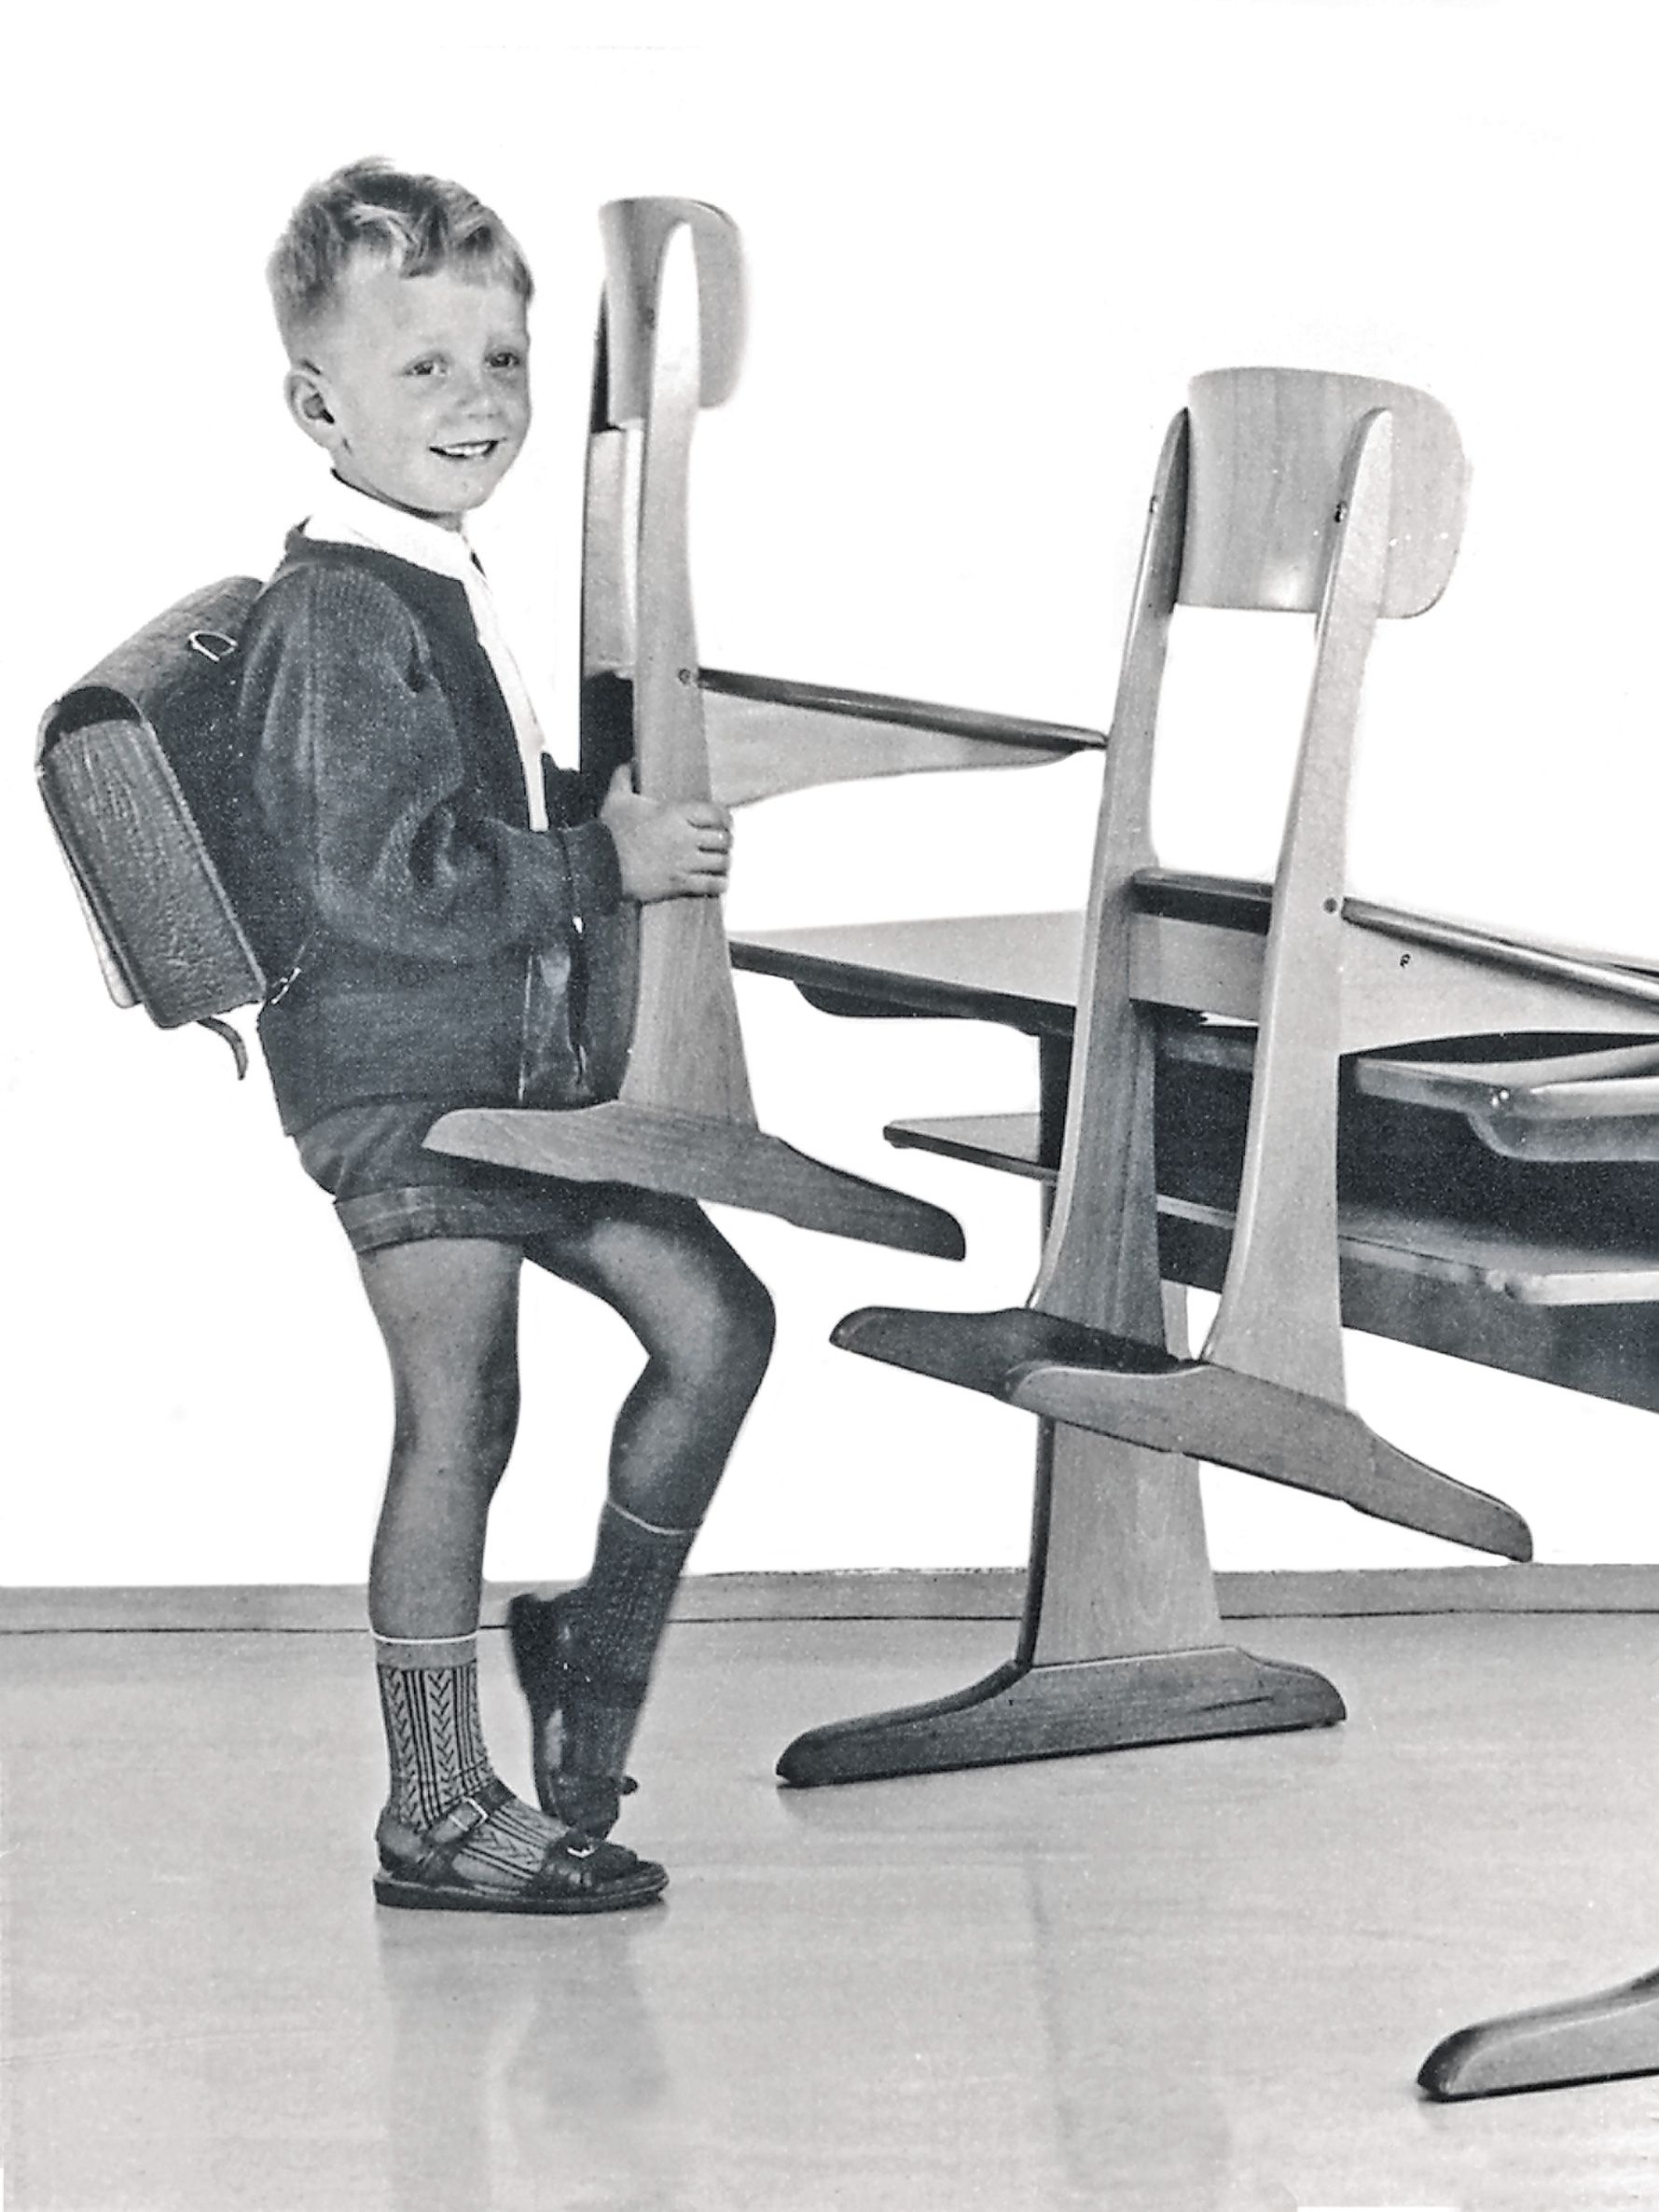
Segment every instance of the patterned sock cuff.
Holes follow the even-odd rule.
[[[417,1828],[427,1828],[463,1796],[477,1789],[491,1773],[479,1719],[477,1664],[470,1651],[460,1656],[455,1642],[412,1640],[379,1642],[376,1678],[390,1764],[390,1805],[397,1817]]]

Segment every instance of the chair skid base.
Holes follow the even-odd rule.
[[[1434,2048],[1418,2072],[1418,2084],[1434,2099],[1445,2101],[1617,2080],[1659,2071],[1659,1974],[1657,1970],[1617,1988],[1498,2018],[1458,2030]]]
[[[1327,1726],[1344,1720],[1347,1711],[1335,1687],[1314,1670],[1255,1657],[1235,1647],[1218,1647],[1033,1666],[1013,1660],[963,1691],[933,1702],[818,1727],[794,1739],[778,1761],[776,1773],[786,1783],[802,1787],[879,1778],[1219,1736]]]
[[[961,1259],[965,1250],[961,1228],[949,1213],[915,1197],[826,1166],[746,1122],[646,1107],[622,1099],[567,1111],[474,1108],[447,1113],[426,1136],[427,1148],[517,1169],[586,1182],[619,1182],[706,1202],[729,1204],[772,1214],[795,1225],[936,1257]]]

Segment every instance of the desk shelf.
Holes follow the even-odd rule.
[[[1515,1157],[1492,1149],[1466,1113],[1371,1091],[1368,1058],[1345,1070],[1340,1128],[1340,1260],[1343,1322],[1351,1328],[1659,1412],[1659,1177],[1639,1162]],[[1252,1033],[1249,1029],[1174,1024],[1160,1038],[1157,1140],[1162,1265],[1168,1279],[1216,1292],[1226,1267],[1248,1108]],[[1045,1146],[1034,1113],[897,1121],[886,1132],[893,1143],[1051,1184],[1058,1134]],[[1390,1058],[1388,1080],[1404,1091],[1424,1080],[1407,1058]]]
[[[1341,1207],[1339,1242],[1347,1289],[1347,1271],[1377,1267],[1419,1273],[1535,1306],[1644,1304],[1659,1301],[1659,1241],[1634,1231],[1627,1248],[1505,1231],[1488,1223],[1445,1213],[1432,1216],[1389,1206],[1348,1202]],[[1004,1114],[895,1122],[883,1131],[890,1142],[1053,1184],[1057,1169],[1040,1157],[1039,1120],[1036,1114]],[[1235,1220],[1230,1208],[1164,1196],[1159,1199],[1163,1251],[1175,1279],[1218,1285]]]

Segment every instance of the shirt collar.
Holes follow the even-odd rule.
[[[307,538],[367,546],[422,568],[466,583],[477,581],[480,573],[463,530],[453,530],[390,505],[350,486],[332,473],[302,528]]]

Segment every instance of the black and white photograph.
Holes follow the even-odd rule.
[[[8,31],[13,536],[4,841],[12,1440],[0,1493],[0,2212],[1627,2212],[1659,2204],[1659,729],[1651,29],[1637,0],[1034,0],[1022,7],[658,0],[250,12],[169,0],[112,15],[71,0]]]

